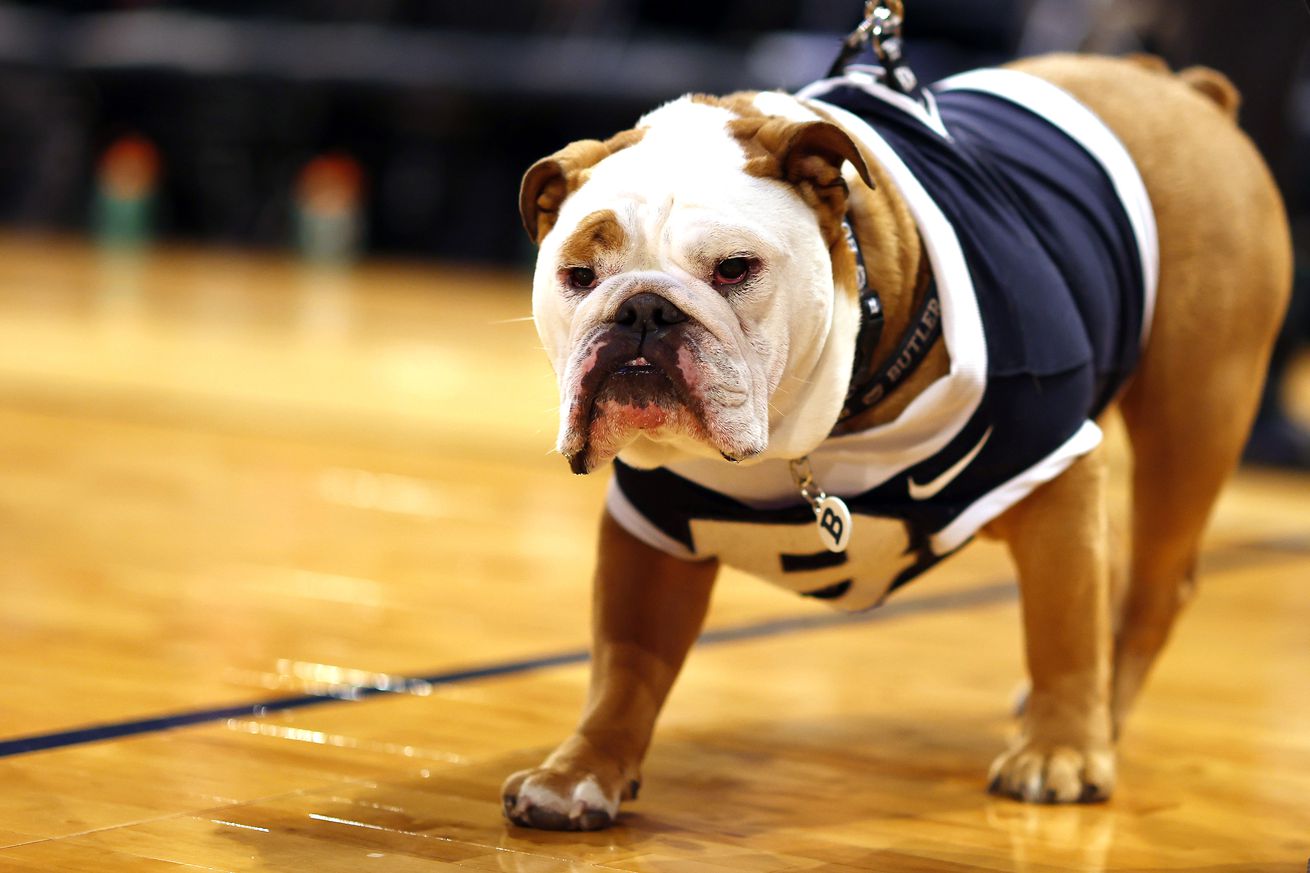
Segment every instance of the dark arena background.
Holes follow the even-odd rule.
[[[985,771],[1013,727],[1010,707],[1024,669],[1014,574],[1001,547],[980,542],[876,610],[846,618],[729,571],[720,583],[706,630],[662,716],[640,794],[610,831],[564,834],[514,827],[501,816],[500,782],[536,762],[572,729],[586,691],[591,567],[607,474],[576,478],[553,452],[558,389],[529,317],[533,250],[517,214],[519,178],[530,163],[575,139],[610,136],[659,103],[686,93],[799,87],[822,76],[864,6],[856,0],[600,0],[204,2],[1,2],[0,7],[0,648],[0,871],[620,871],[656,873],[735,871],[1192,871],[1254,873],[1304,869],[1310,850],[1310,454],[1310,13],[1300,0],[905,0],[908,56],[922,80],[1049,50],[1156,53],[1176,67],[1202,63],[1226,72],[1245,95],[1241,119],[1276,173],[1298,242],[1297,288],[1245,463],[1219,505],[1203,555],[1199,587],[1121,743],[1118,793],[1105,805],[1029,806],[985,794]],[[1110,428],[1119,498],[1128,464],[1121,433]]]

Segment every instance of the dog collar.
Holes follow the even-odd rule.
[[[855,257],[857,282],[860,286],[860,326],[857,338],[850,386],[842,409],[836,423],[840,424],[876,405],[919,367],[941,333],[941,305],[935,279],[930,272],[920,306],[894,352],[879,366],[874,354],[884,329],[884,312],[878,291],[871,286],[858,241],[848,220],[843,220],[843,227],[847,243]]]

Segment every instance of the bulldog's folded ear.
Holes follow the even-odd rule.
[[[522,180],[519,201],[520,211],[524,227],[533,242],[538,244],[556,222],[560,207],[566,198],[585,182],[592,167],[608,156],[640,140],[644,131],[640,129],[622,131],[606,141],[582,140],[574,142],[552,155],[538,161],[529,168]]]
[[[858,147],[846,133],[834,124],[824,121],[797,122],[776,115],[762,118],[742,118],[733,123],[735,133],[747,151],[746,171],[757,176],[780,179],[796,186],[799,193],[816,211],[827,235],[835,239],[846,211],[848,190],[840,169],[848,161],[870,189],[876,187],[867,165]]]

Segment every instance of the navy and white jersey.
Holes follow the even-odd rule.
[[[942,337],[950,357],[950,372],[922,392],[895,421],[862,432],[831,437],[809,455],[817,484],[845,499],[853,514],[851,542],[844,553],[824,551],[816,531],[814,514],[795,489],[786,461],[774,459],[744,468],[697,458],[646,471],[616,461],[608,509],[627,530],[656,548],[688,559],[718,557],[721,562],[844,609],[866,609],[970,540],[979,529],[1098,445],[1102,434],[1093,420],[1113,398],[1136,365],[1151,320],[1158,267],[1154,218],[1143,182],[1122,144],[1092,112],[1054,84],[1013,70],[983,70],[948,79],[930,89],[923,105],[881,85],[871,70],[854,68],[841,77],[817,82],[797,94],[851,133],[888,172],[916,220],[940,295]]]

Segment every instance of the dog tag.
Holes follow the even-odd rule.
[[[850,541],[852,520],[848,507],[840,497],[825,495],[814,507],[820,539],[829,551],[839,553],[845,550]]]

